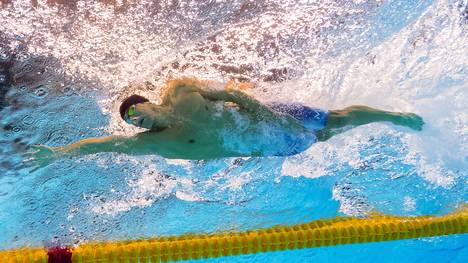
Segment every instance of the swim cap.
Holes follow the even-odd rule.
[[[129,107],[136,104],[140,103],[149,102],[149,100],[141,96],[137,95],[131,95],[131,96],[125,99],[120,106],[120,109],[119,109],[122,119],[124,119],[125,114]]]

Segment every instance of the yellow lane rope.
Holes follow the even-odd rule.
[[[400,217],[394,216],[374,215],[367,218],[337,217],[332,219],[318,220],[307,223],[288,226],[279,226],[242,232],[231,232],[212,234],[191,234],[142,240],[116,241],[84,244],[71,249],[71,262],[76,263],[127,262],[144,263],[164,262],[238,255],[274,251],[370,242],[375,242],[455,234],[468,233],[468,205],[450,214],[439,216]],[[47,262],[47,250],[35,249],[12,250],[0,252],[0,262],[10,263]]]

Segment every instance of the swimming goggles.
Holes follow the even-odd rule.
[[[135,115],[136,109],[135,105],[132,105],[132,107],[131,105],[127,111],[126,116],[127,114],[126,122],[131,124],[132,122],[132,120],[130,118]]]
[[[134,115],[135,113],[136,108],[135,105],[131,105],[133,106],[130,106],[127,112],[127,116],[130,117]]]

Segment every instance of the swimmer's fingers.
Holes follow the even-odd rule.
[[[49,156],[54,154],[55,152],[51,147],[43,145],[35,145],[31,146],[31,151],[34,155],[39,156]]]
[[[37,150],[36,145],[32,146],[26,151],[27,152],[22,153],[22,164],[25,166],[32,166],[32,164],[37,160],[36,153],[37,155],[40,151],[40,149],[38,149]]]
[[[234,91],[235,89],[236,91],[236,85],[234,81],[232,80],[230,80],[230,81],[226,83],[225,88],[224,86],[225,91],[230,92]]]
[[[245,90],[243,91],[247,90],[252,89],[256,86],[254,85],[256,84],[248,82],[245,82],[238,84],[238,88],[241,90]]]
[[[27,161],[31,161],[35,159],[40,158],[47,155],[47,153],[50,153],[50,149],[47,149],[46,146],[38,145],[32,145],[27,151],[22,154],[23,160]]]
[[[34,145],[30,147],[30,148],[27,152],[23,154],[23,159],[22,163],[25,167],[29,167],[33,169],[28,172],[31,173],[39,169],[48,165],[53,162],[56,158],[55,153],[53,149],[47,146],[41,145]]]
[[[28,172],[30,174],[41,168],[41,166],[37,158],[32,157],[30,158],[24,159],[21,164],[21,168],[24,168],[29,169]]]
[[[29,168],[32,168],[27,172],[30,174],[31,174],[40,169],[41,167],[40,165],[37,165],[33,166],[29,166]]]
[[[21,163],[22,163],[22,166],[26,168],[33,168],[39,166],[40,166],[41,160],[33,155],[30,156],[25,158],[24,158]]]
[[[22,157],[25,159],[30,158],[39,152],[40,152],[40,149],[37,148],[37,145],[34,145],[30,147],[29,148],[26,152],[22,153]]]
[[[256,84],[248,82],[244,82],[237,84],[232,80],[226,84],[224,89],[228,92],[241,91],[245,91],[251,89],[252,89],[256,86],[254,85]]]

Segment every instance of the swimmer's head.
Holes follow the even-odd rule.
[[[136,105],[134,104],[149,102],[149,100],[144,97],[137,95],[131,95],[131,96],[127,98],[121,103],[120,108],[120,113],[121,117],[125,120],[125,115],[131,106]]]
[[[121,104],[119,109],[121,117],[128,123],[131,124],[141,127],[143,119],[142,119],[140,115],[141,115],[136,109],[136,105],[149,102],[149,100],[144,97],[137,95],[131,95],[131,96],[125,99]]]
[[[155,131],[165,129],[170,123],[167,121],[171,118],[167,118],[170,116],[163,107],[150,103],[148,99],[138,95],[132,95],[123,101],[120,107],[120,114],[124,121],[128,123],[139,127],[144,128],[150,129]]]

